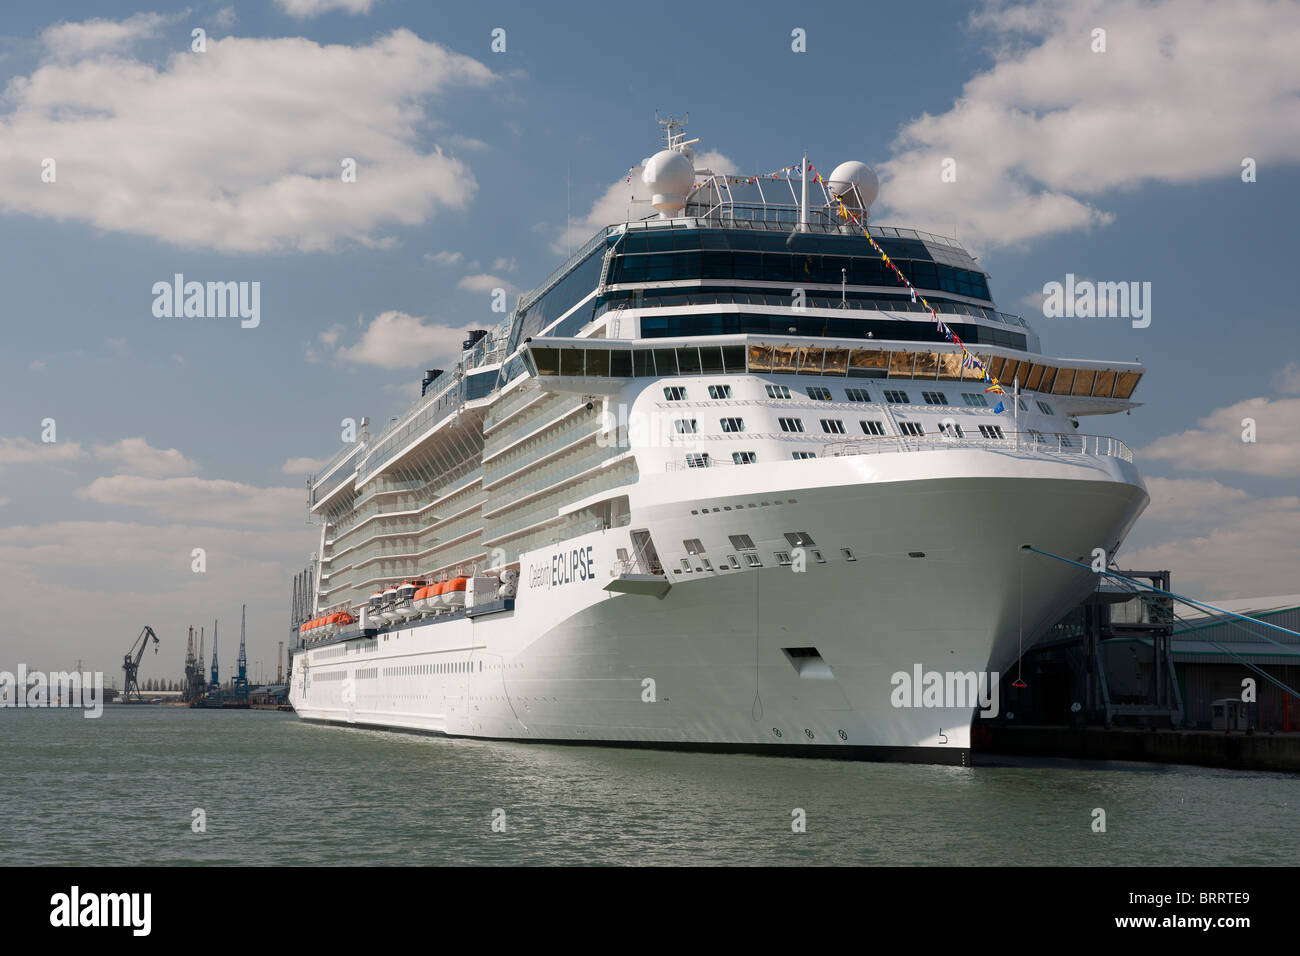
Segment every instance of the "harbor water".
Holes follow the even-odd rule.
[[[10,865],[272,864],[276,865],[545,864],[636,865],[1285,865],[1295,863],[1300,842],[1300,780],[1293,776],[1146,764],[1021,760],[962,768],[458,740],[306,724],[290,713],[196,710],[166,706],[109,706],[98,720],[70,710],[0,711],[0,855]]]

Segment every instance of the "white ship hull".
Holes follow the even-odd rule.
[[[631,525],[589,534],[521,555],[519,591],[513,610],[437,622],[427,619],[393,626],[375,636],[302,649],[294,656],[291,702],[303,719],[468,737],[966,763],[976,706],[898,706],[894,674],[1004,672],[1031,642],[1096,585],[1095,576],[1066,564],[1020,553],[1021,544],[1089,562],[1096,547],[1112,553],[1149,500],[1133,465],[1119,458],[1023,453],[987,448],[854,456],[692,472],[692,498],[681,498],[681,474],[645,475],[630,490]],[[648,529],[672,584],[663,597],[606,590],[616,576],[616,548],[629,548],[629,531]],[[810,534],[824,563],[810,555],[801,574],[774,559],[793,530]],[[751,536],[764,567],[722,571],[729,534]],[[702,570],[698,555],[682,571],[682,539],[702,539],[713,570]]]

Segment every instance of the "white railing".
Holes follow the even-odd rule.
[[[883,436],[828,444],[823,447],[822,457],[838,457],[879,453],[986,448],[1026,454],[1073,455],[1119,458],[1130,463],[1134,460],[1132,450],[1121,440],[1108,436],[1073,433],[1054,433],[1012,432],[1001,438],[992,438],[967,436],[963,438],[941,435],[916,437],[908,436]]]

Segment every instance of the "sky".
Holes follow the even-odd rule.
[[[822,171],[853,158],[873,165],[882,182],[872,221],[954,235],[980,258],[1000,309],[1026,315],[1049,355],[1142,362],[1149,367],[1132,414],[1082,420],[1080,431],[1118,436],[1134,448],[1153,500],[1119,557],[1121,567],[1172,568],[1174,588],[1205,599],[1300,593],[1300,359],[1292,293],[1300,195],[1300,4],[1289,2],[908,3],[666,3],[460,4],[374,0],[156,3],[97,1],[14,5],[6,11],[0,50],[0,548],[0,669],[89,667],[120,679],[121,657],[146,623],[163,639],[141,677],[180,678],[187,627],[221,622],[223,676],[233,665],[241,603],[248,604],[248,657],[269,676],[288,629],[290,580],[320,541],[306,514],[304,480],[339,447],[342,419],[369,416],[378,428],[414,401],[423,369],[448,367],[466,329],[496,325],[492,289],[516,296],[544,279],[576,245],[627,209],[626,172],[659,147],[655,111],[688,116],[702,158],[717,172],[767,173],[808,157]],[[1151,283],[1151,323],[1043,316],[1043,286],[1076,278]],[[259,282],[259,322],[157,316],[154,287],[180,273],[189,281]]]

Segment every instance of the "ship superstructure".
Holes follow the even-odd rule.
[[[802,162],[796,177],[734,177],[699,169],[680,126],[668,124],[666,147],[632,171],[654,212],[601,229],[494,328],[471,334],[453,368],[427,372],[419,401],[380,432],[345,446],[310,484],[310,510],[323,521],[309,602],[297,595],[291,703],[307,719],[494,738],[686,747],[964,762],[975,700],[899,703],[897,674],[998,672],[1095,584],[1089,574],[1056,562],[1022,562],[1023,543],[1070,556],[1113,555],[1148,499],[1125,444],[1078,428],[1079,418],[1130,410],[1141,365],[1045,356],[1029,323],[996,309],[985,273],[957,241],[916,230],[867,225],[870,236],[970,352],[967,360],[861,233],[878,188],[870,168],[850,161],[824,178]],[[986,372],[1006,388],[986,391]]]

